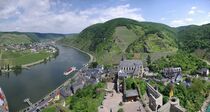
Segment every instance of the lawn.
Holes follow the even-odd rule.
[[[16,52],[8,51],[4,51],[2,55],[2,59],[7,60],[2,63],[6,64],[17,65],[22,65],[32,63],[46,58],[50,56],[50,53],[45,52],[47,51],[42,51],[38,53],[33,53],[29,51],[20,51],[18,52],[14,51]]]
[[[54,106],[46,108],[41,112],[56,112],[56,107]]]

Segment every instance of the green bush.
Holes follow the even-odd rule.
[[[116,112],[123,112],[125,111],[121,108]]]
[[[103,83],[99,83],[96,85],[88,85],[88,86],[83,88],[83,89],[77,91],[74,95],[67,98],[66,101],[67,105],[70,105],[69,108],[71,111],[72,112],[97,112],[98,110],[98,105],[99,107],[103,100],[103,98],[105,94],[103,90],[103,89],[105,86],[105,84]]]

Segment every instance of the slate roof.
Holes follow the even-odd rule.
[[[164,68],[163,71],[165,73],[174,73],[181,72],[181,67],[171,68],[173,67],[169,68]]]
[[[182,74],[177,74],[175,79],[177,83],[178,82],[182,80]]]
[[[118,72],[118,76],[121,77],[127,77],[128,75],[128,74],[121,70]]]
[[[123,60],[122,62],[121,60],[119,66],[123,67],[122,66],[126,67],[135,66],[142,66],[143,64],[143,62],[139,60]]]
[[[202,74],[208,71],[210,69],[206,68],[201,68],[203,69],[198,70],[198,73]]]
[[[62,88],[60,91],[60,92],[63,97],[67,97],[71,95],[72,93],[71,89],[69,88],[71,87],[66,87],[68,88]]]
[[[125,94],[127,98],[128,97],[138,96],[138,92],[135,88],[134,90],[126,90]]]

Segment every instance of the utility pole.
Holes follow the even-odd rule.
[[[0,69],[1,69],[3,64],[2,57],[2,49],[0,47]]]

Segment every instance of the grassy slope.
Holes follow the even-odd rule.
[[[51,54],[44,51],[39,53],[31,53],[30,51],[24,52],[16,52],[8,51],[4,51],[2,54],[2,59],[5,61],[1,62],[0,61],[0,65],[3,64],[19,65],[22,65],[32,63],[46,58],[50,56],[50,55]]]
[[[6,45],[11,44],[15,44],[30,43],[34,41],[29,37],[23,34],[19,35],[11,34],[2,34],[4,35],[0,35],[0,45],[3,44],[8,44]]]
[[[5,44],[22,44],[27,43],[38,42],[44,40],[56,40],[63,37],[67,36],[71,36],[71,34],[67,35],[61,34],[45,33],[36,33],[20,32],[0,32],[0,45]]]

